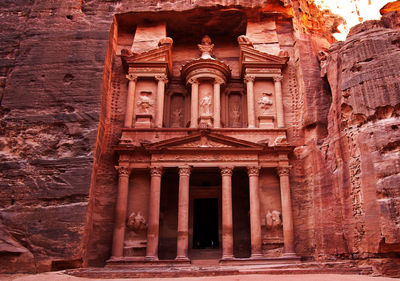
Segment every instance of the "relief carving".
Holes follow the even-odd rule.
[[[280,231],[282,227],[282,223],[281,214],[278,210],[270,210],[266,213],[265,218],[266,238],[278,238],[280,235]]]
[[[203,115],[211,115],[211,110],[212,102],[208,92],[207,95],[202,98],[200,102],[200,105],[202,112]]]
[[[242,127],[242,115],[241,98],[240,94],[234,93],[229,95],[228,104],[229,123],[228,121],[229,126],[235,128]]]
[[[137,214],[134,212],[132,212],[129,216],[127,222],[127,226],[128,228],[136,233],[142,232],[146,230],[147,228],[147,223],[145,219],[141,214],[139,211]]]
[[[153,106],[153,101],[150,96],[151,96],[152,93],[150,92],[141,92],[137,104],[139,108],[139,112],[143,114],[149,114],[150,112],[150,110]]]
[[[183,127],[184,127],[184,98],[182,95],[178,94],[174,94],[171,98],[170,113],[170,127],[174,128]]]
[[[264,92],[257,102],[262,110],[263,110],[262,114],[266,114],[269,109],[271,108],[273,103],[271,99],[270,98],[272,95],[272,93]]]

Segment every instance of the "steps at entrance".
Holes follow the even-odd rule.
[[[243,275],[246,274],[269,274],[273,275],[292,274],[358,274],[367,275],[373,273],[371,266],[357,266],[354,261],[346,261],[323,263],[310,262],[306,263],[284,264],[252,265],[215,265],[215,259],[204,259],[193,262],[189,265],[183,266],[175,265],[151,267],[150,266],[138,267],[127,266],[125,267],[87,268],[67,270],[66,273],[74,276],[92,278],[125,278],[180,277],[203,276]]]

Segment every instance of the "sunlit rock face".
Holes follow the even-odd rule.
[[[111,254],[118,177],[114,148],[120,140],[128,86],[120,56],[122,48],[138,54],[158,47],[159,36],[171,36],[177,48],[172,70],[178,84],[181,66],[191,59],[199,57],[197,46],[204,34],[216,38],[213,56],[223,59],[237,79],[237,87],[246,91],[239,72],[237,36],[248,35],[256,51],[289,58],[283,71],[282,92],[288,143],[294,150],[289,159],[295,248],[297,255],[309,259],[369,258],[381,270],[395,275],[394,260],[386,258],[399,251],[398,212],[399,138],[399,54],[398,13],[388,13],[382,20],[355,27],[345,43],[335,45],[318,57],[320,50],[329,48],[334,41],[332,34],[342,21],[336,16],[320,11],[309,1],[190,1],[40,1],[32,5],[29,1],[2,2],[2,22],[0,72],[0,272],[26,272],[45,271],[89,265],[104,265]],[[279,200],[279,184],[274,180],[262,180],[262,204],[273,203],[270,188]],[[173,22],[164,29],[155,29],[151,36],[134,27],[139,18],[144,24],[148,21]],[[187,29],[179,25],[182,21],[198,23]],[[183,121],[175,122],[171,116],[171,127],[185,125]],[[228,38],[223,36],[227,28],[236,37]],[[273,229],[265,221],[262,229]],[[140,179],[139,184],[147,184],[147,179]],[[145,190],[139,199],[148,196]],[[239,126],[237,121],[228,124]]]

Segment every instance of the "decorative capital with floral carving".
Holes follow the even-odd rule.
[[[249,82],[254,82],[256,77],[253,75],[245,75],[244,79],[246,83]]]
[[[131,169],[129,167],[123,166],[115,166],[116,170],[118,171],[119,177],[129,177]]]
[[[283,77],[282,75],[277,75],[279,76],[274,76],[273,78],[274,82],[278,82],[282,81]]]
[[[220,168],[221,176],[227,176],[231,177],[233,173],[233,167],[222,167]]]
[[[164,84],[168,83],[168,81],[167,76],[162,74],[163,75],[156,75],[155,78],[156,80],[164,82]]]
[[[280,177],[283,176],[289,176],[290,172],[290,167],[277,167],[278,174]]]
[[[129,74],[125,76],[127,77],[126,78],[130,81],[132,81],[136,82],[138,78],[138,76],[137,75]]]
[[[150,166],[150,171],[151,177],[161,177],[163,171],[162,167],[158,166],[152,166],[151,168]]]
[[[196,79],[198,78],[192,78],[188,80],[188,83],[193,84],[199,84],[198,80]]]
[[[183,165],[185,166],[180,166],[179,169],[179,176],[190,176],[191,169],[189,165]]]
[[[250,177],[251,176],[259,176],[259,173],[260,167],[256,166],[252,166],[254,167],[249,167],[247,168],[248,172],[248,176]]]

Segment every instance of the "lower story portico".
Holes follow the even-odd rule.
[[[265,144],[254,143],[213,133],[207,130],[203,130],[184,137],[180,137],[138,146],[130,145],[120,145],[117,149],[119,155],[118,176],[119,174],[112,252],[112,256],[109,262],[128,261],[156,262],[167,260],[177,262],[186,262],[209,255],[219,259],[221,263],[246,259],[250,260],[277,259],[297,259],[294,248],[293,224],[289,178],[290,167],[287,156],[293,148],[283,143],[272,147]]]

